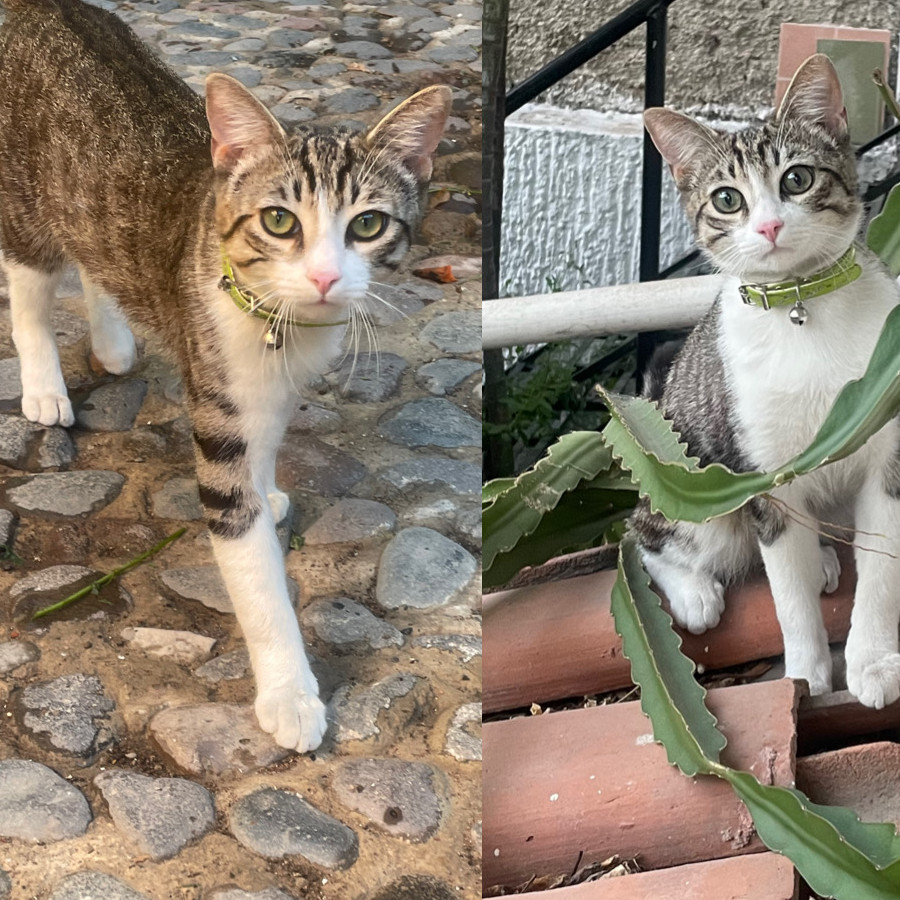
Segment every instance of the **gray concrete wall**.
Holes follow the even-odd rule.
[[[676,0],[670,7],[667,73],[667,104],[688,112],[738,119],[753,119],[772,106],[778,51],[780,23],[833,24],[887,29],[895,33],[892,58],[896,61],[897,33],[900,29],[900,0],[703,0]],[[509,84],[517,83],[587,35],[628,5],[624,0],[511,0],[508,66]],[[642,109],[644,28],[639,29],[543,95],[541,101],[568,108],[632,111]]]

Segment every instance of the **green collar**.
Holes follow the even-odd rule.
[[[792,321],[802,325],[806,314],[801,302],[827,294],[855,281],[861,273],[861,267],[856,261],[856,248],[852,245],[831,267],[806,277],[768,284],[742,284],[739,288],[739,292],[745,304],[760,307],[767,310],[775,306],[784,306],[793,304],[796,310],[803,312],[802,321],[798,321],[801,315],[794,316],[792,311]]]
[[[258,296],[248,289],[240,287],[236,281],[232,267],[223,247],[222,254],[223,276],[219,283],[220,289],[229,293],[233,301],[239,310],[271,324],[272,328],[268,329],[265,338],[267,344],[280,348],[281,342],[280,335],[275,334],[276,329],[283,332],[284,328],[290,326],[315,328],[322,327],[333,327],[348,324],[348,320],[333,322],[308,322],[280,316],[263,307],[263,302]]]

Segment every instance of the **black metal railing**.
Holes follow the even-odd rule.
[[[644,107],[663,106],[665,93],[667,19],[668,7],[676,0],[637,0],[632,5],[508,92],[504,111],[507,117],[642,25],[646,25]],[[641,282],[659,278],[660,210],[662,186],[662,160],[649,135],[645,133],[643,151],[640,258],[639,275]]]

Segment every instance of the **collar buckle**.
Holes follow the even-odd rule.
[[[768,286],[764,284],[741,284],[738,289],[743,302],[747,305],[756,305],[761,306],[765,310],[770,310],[770,305],[768,295]],[[758,295],[758,300],[753,297],[751,291]]]

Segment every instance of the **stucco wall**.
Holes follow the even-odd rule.
[[[642,128],[639,115],[608,115],[585,111],[577,113],[533,105],[523,110],[510,120],[507,127],[501,294],[514,296],[629,282],[638,280]],[[663,207],[663,266],[682,257],[692,245],[689,226],[677,200],[674,184],[666,174]]]
[[[689,112],[705,111],[715,117],[753,118],[772,104],[778,49],[779,26],[782,22],[842,24],[846,26],[884,28],[895,33],[892,57],[896,61],[897,33],[900,28],[900,0],[677,0],[669,7],[669,34],[667,64],[667,104]],[[587,35],[628,5],[624,0],[511,0],[508,66],[509,84],[517,83]],[[642,108],[644,28],[640,28],[542,96],[541,101],[564,107],[632,111]]]

